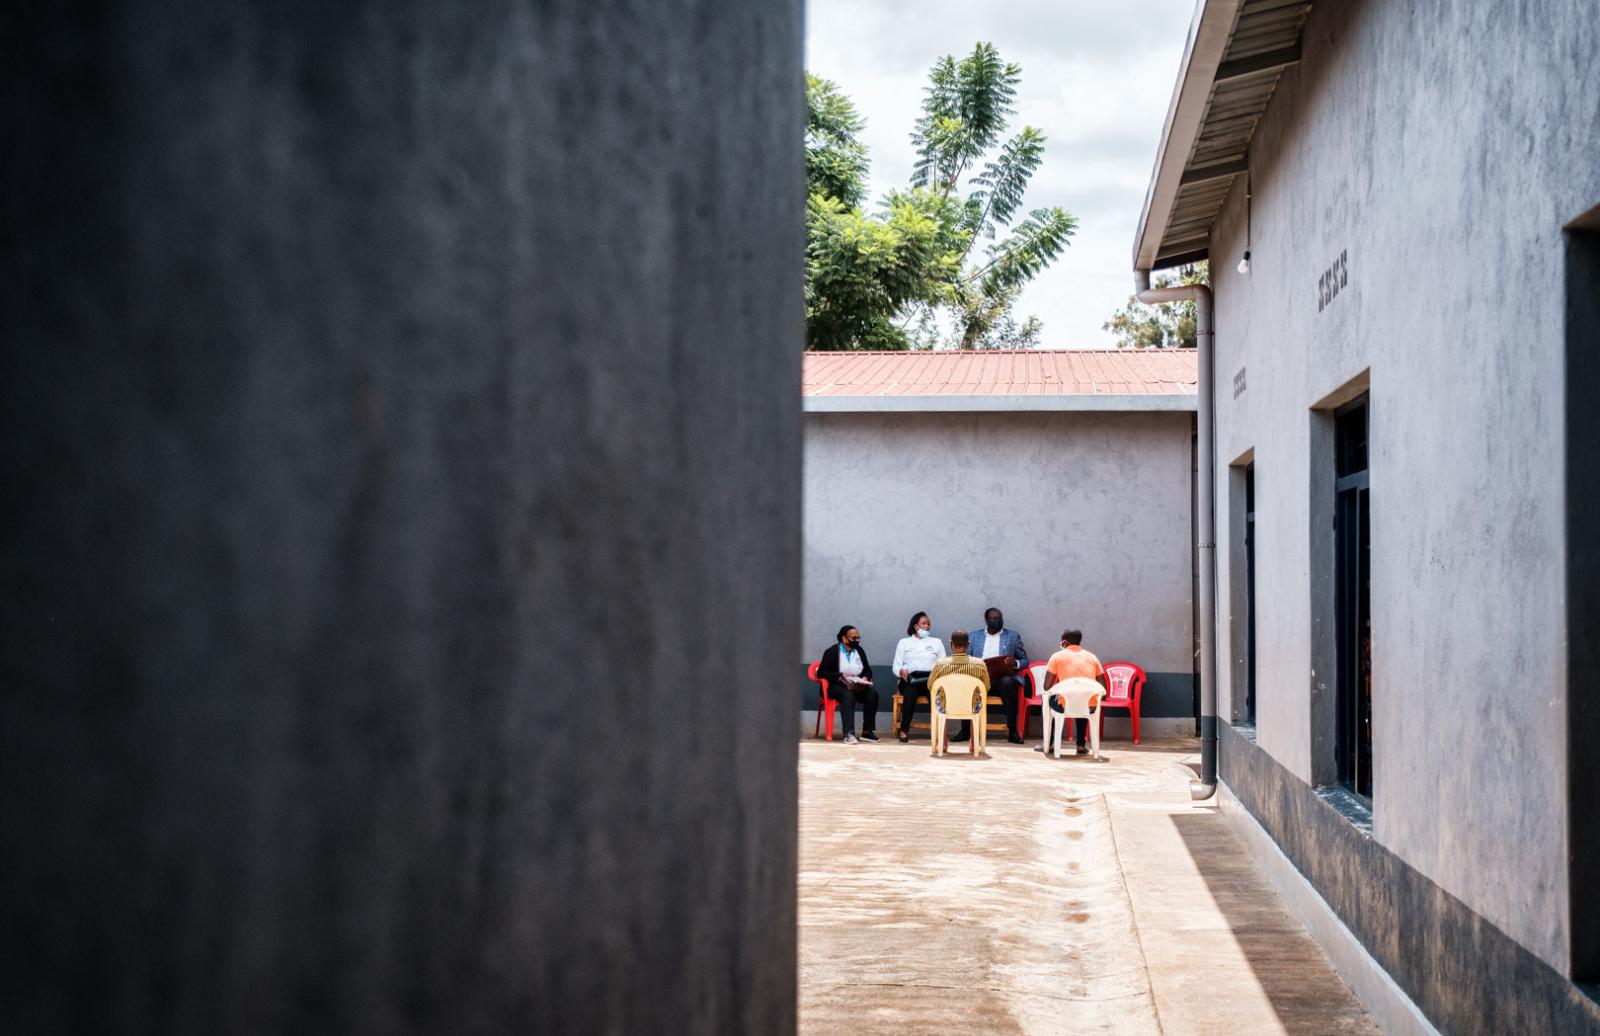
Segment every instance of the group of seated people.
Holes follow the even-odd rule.
[[[960,673],[974,676],[1003,703],[1009,742],[1020,745],[1024,739],[1018,721],[1022,690],[1021,674],[1030,662],[1020,634],[1005,626],[1002,610],[993,606],[985,611],[984,630],[974,637],[963,627],[950,632],[950,654],[933,632],[927,612],[917,612],[908,623],[907,634],[897,645],[892,665],[902,699],[897,740],[908,743],[912,716],[919,697],[930,697],[929,687],[944,675]],[[858,627],[848,624],[839,629],[835,644],[824,651],[816,673],[842,714],[845,744],[881,741],[874,730],[879,699]],[[1039,694],[1072,677],[1087,677],[1109,686],[1099,658],[1082,647],[1082,631],[1068,628],[1061,635],[1061,649],[1050,657]],[[1076,725],[1076,748],[1085,753],[1089,721],[1078,719]],[[971,723],[965,720],[950,740],[965,741],[971,737]],[[862,707],[862,729],[859,739],[855,731],[855,705]],[[1051,707],[1063,711],[1059,700],[1052,700]]]

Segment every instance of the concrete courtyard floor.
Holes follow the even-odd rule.
[[[799,1029],[803,1036],[879,1033],[1225,1033],[1230,1035],[1375,1033],[1379,1031],[1252,859],[1214,803],[1193,803],[1187,792],[1199,744],[1189,738],[1103,744],[1104,760],[1045,757],[1027,746],[989,743],[990,759],[972,759],[961,744],[950,757],[932,758],[925,731],[910,742],[848,745],[805,738],[800,749]]]

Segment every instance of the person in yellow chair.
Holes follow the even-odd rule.
[[[987,692],[991,686],[987,667],[982,660],[969,655],[970,635],[964,628],[957,628],[950,633],[949,640],[952,654],[938,660],[929,672],[927,683],[930,690],[930,712],[933,707],[933,689],[941,677],[952,674],[970,675],[978,678]],[[955,736],[952,741],[964,739]]]

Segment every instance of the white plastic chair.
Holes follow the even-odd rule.
[[[950,720],[970,720],[973,732],[969,750],[973,755],[984,755],[986,743],[986,717],[985,710],[987,693],[981,680],[971,675],[952,673],[940,677],[930,685],[930,707],[933,746],[932,755],[937,756],[948,753],[947,730]]]
[[[1087,719],[1093,759],[1100,759],[1099,744],[1100,738],[1099,721],[1100,703],[1106,691],[1097,681],[1083,677],[1074,677],[1054,685],[1042,694],[1045,698],[1043,709],[1047,725],[1045,750],[1060,759],[1062,733],[1071,719]],[[1051,705],[1052,698],[1061,698],[1065,711],[1056,711]]]

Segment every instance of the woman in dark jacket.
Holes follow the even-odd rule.
[[[871,668],[860,642],[860,632],[855,626],[845,625],[838,632],[835,645],[823,652],[816,675],[827,682],[828,697],[837,702],[843,717],[844,743],[858,743],[854,728],[855,704],[860,703],[864,710],[861,740],[878,743],[875,726],[879,697],[871,681]]]

